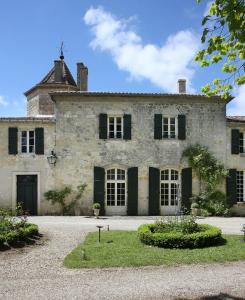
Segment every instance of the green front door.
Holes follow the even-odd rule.
[[[29,213],[31,215],[37,215],[37,175],[17,175],[17,204],[21,204],[22,207],[24,211]]]

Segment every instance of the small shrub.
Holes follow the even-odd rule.
[[[174,231],[184,233],[191,233],[200,231],[199,225],[196,223],[194,217],[190,216],[186,216],[179,218],[180,217],[173,218],[163,217],[159,220],[156,221],[154,225],[154,232],[160,232],[158,233],[165,232],[170,232]]]
[[[220,191],[213,191],[208,197],[208,204],[207,209],[212,215],[221,216],[226,215],[228,211],[228,207],[226,195]]]
[[[93,209],[100,209],[101,207],[102,206],[98,203],[94,203],[93,205]]]
[[[1,209],[0,216],[0,247],[2,247],[5,243],[9,245],[13,245],[20,241],[24,241],[31,237],[32,237],[38,234],[38,226],[34,224],[31,224],[27,222],[27,217],[26,215],[22,216],[18,216],[16,212],[20,212],[20,208],[17,208],[15,214],[14,212],[14,216],[7,210],[5,210]]]
[[[199,248],[217,245],[224,241],[221,235],[221,230],[218,228],[207,224],[199,225],[199,231],[190,233],[185,233],[178,231],[156,232],[155,230],[156,224],[142,224],[138,229],[138,235],[141,241],[146,244],[149,245],[166,248]]]
[[[191,209],[199,209],[200,207],[198,203],[195,202],[191,204]]]

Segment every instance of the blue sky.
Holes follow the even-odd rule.
[[[193,60],[193,56],[200,46],[201,20],[206,9],[208,1],[202,1],[201,5],[197,5],[195,0],[153,0],[108,0],[104,1],[86,0],[44,0],[40,1],[26,0],[10,0],[1,2],[0,17],[0,38],[1,42],[0,57],[1,78],[0,83],[0,116],[25,116],[25,99],[23,92],[27,90],[40,81],[53,65],[53,60],[58,58],[60,42],[64,41],[64,50],[65,60],[75,79],[76,75],[76,63],[82,61],[89,69],[89,90],[94,91],[166,92],[175,92],[177,79],[182,77],[187,79],[189,92],[200,92],[200,87],[219,74],[217,68],[207,69],[201,69]],[[230,109],[230,113],[245,112],[240,100],[245,91],[241,89],[237,91],[238,96],[237,105]]]

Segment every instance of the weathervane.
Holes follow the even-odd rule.
[[[63,60],[64,60],[63,48],[64,44],[62,40],[60,50],[60,59]]]

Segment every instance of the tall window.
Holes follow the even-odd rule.
[[[177,136],[177,118],[173,117],[163,117],[163,138],[171,138],[169,139],[176,138]]]
[[[160,186],[160,190],[161,194],[160,196],[161,202],[161,206],[174,206],[178,205],[178,193],[179,179],[179,175],[178,171],[171,169],[166,169],[161,171],[161,176],[160,181],[161,179]]]
[[[125,206],[126,204],[126,174],[125,170],[121,169],[108,169],[106,175],[106,189],[107,197],[106,195],[107,202],[107,206]]]
[[[236,181],[237,185],[237,202],[243,202],[244,200],[244,171],[237,171]]]
[[[108,119],[108,137],[114,139],[122,139],[123,137],[123,118],[119,116],[109,116]]]
[[[239,132],[239,153],[244,153],[244,133],[243,132]]]
[[[24,153],[34,153],[35,151],[35,135],[34,131],[21,131],[21,152]]]

